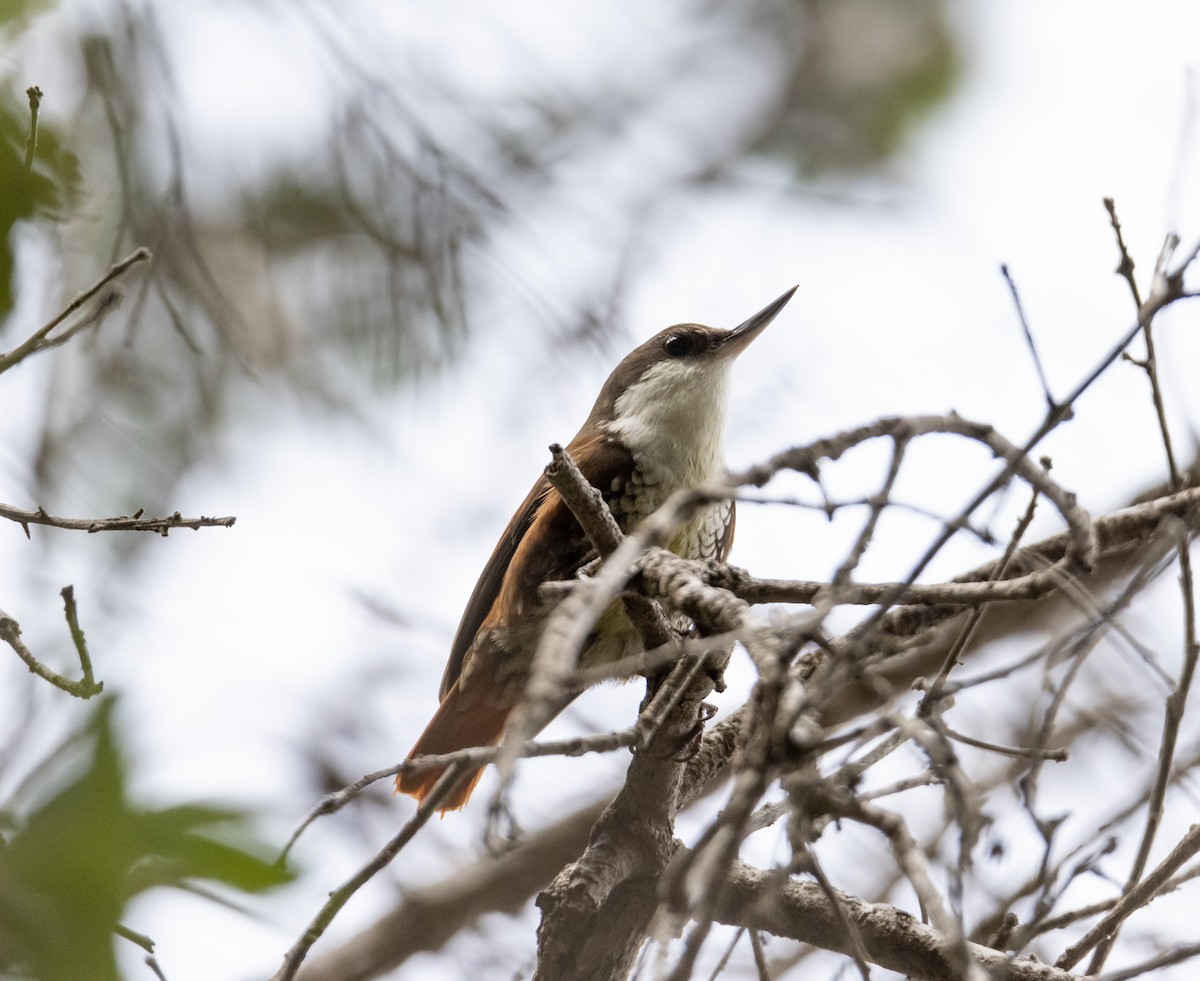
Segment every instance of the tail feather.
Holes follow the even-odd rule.
[[[495,705],[486,691],[464,691],[457,680],[449,690],[432,719],[408,755],[408,759],[423,755],[439,755],[471,747],[495,745],[499,742],[513,706]],[[424,801],[447,768],[439,768],[397,775],[395,791],[413,796],[418,802]],[[464,806],[482,775],[481,767],[469,779],[461,783],[437,808],[441,812],[456,810]]]

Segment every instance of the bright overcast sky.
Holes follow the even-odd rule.
[[[593,360],[562,358],[547,342],[576,281],[610,267],[622,230],[604,224],[605,209],[637,199],[636,168],[600,154],[501,233],[487,298],[466,298],[478,332],[462,360],[418,387],[376,401],[368,427],[268,397],[226,437],[219,455],[184,481],[176,506],[185,513],[237,514],[235,529],[179,534],[147,547],[136,593],[110,614],[88,602],[105,589],[81,558],[90,540],[51,550],[35,578],[19,566],[28,546],[16,527],[0,528],[0,602],[48,644],[58,624],[33,628],[34,611],[54,606],[60,585],[74,581],[98,670],[127,692],[121,712],[137,758],[136,789],[153,801],[204,799],[247,804],[272,816],[267,834],[284,836],[314,801],[294,751],[350,690],[348,671],[374,671],[380,682],[357,712],[373,750],[356,763],[360,773],[396,763],[431,713],[445,652],[465,598],[500,529],[547,459],[546,444],[572,436],[609,368],[628,348],[669,323],[688,320],[731,326],[797,282],[798,295],[737,366],[728,446],[733,464],[882,415],[957,410],[1020,441],[1035,427],[1044,405],[999,266],[1010,264],[1055,394],[1070,390],[1133,320],[1101,198],[1115,196],[1140,271],[1149,271],[1167,230],[1200,235],[1200,150],[1195,139],[1200,6],[1193,1],[1007,0],[956,5],[966,70],[959,89],[884,174],[799,194],[776,164],[762,163],[725,190],[694,186],[647,215],[618,339]],[[306,60],[316,56],[301,30],[272,30],[271,18],[230,5],[161,3],[198,160],[255,167],[256,139],[302,151],[332,102]],[[365,60],[421,41],[485,93],[520,87],[527,64],[569,86],[578,73],[603,71],[639,17],[639,44],[661,44],[671,13],[642,13],[639,4],[479,4],[457,17],[440,4],[395,4],[393,21],[363,32]],[[136,904],[126,922],[155,937],[169,981],[264,977],[329,890],[349,875],[365,856],[318,827],[297,853],[311,873],[256,921],[185,896]],[[1060,480],[1097,511],[1115,506],[1164,473],[1140,372],[1119,367],[1078,405],[1079,418],[1047,445]],[[734,560],[762,575],[822,578],[840,557],[846,531],[812,514],[743,508]],[[1185,434],[1200,414],[1196,310],[1164,317],[1159,335],[1172,421]],[[525,767],[520,798],[531,827],[553,814],[555,800],[590,798],[620,771],[615,759]],[[405,859],[405,882],[435,878],[475,847],[478,813],[445,819]],[[964,478],[958,452],[931,456],[925,482],[909,481],[903,495],[933,507],[952,508],[986,472],[974,457]],[[590,694],[560,725],[623,725],[638,700],[637,685]],[[890,550],[869,558],[863,576],[900,575],[932,525],[898,521]],[[389,905],[395,890],[379,881],[353,900],[332,931],[345,937]],[[398,977],[467,977],[479,948],[463,949],[461,972],[431,958],[410,963]],[[868,454],[837,477],[862,492],[881,459]],[[8,389],[33,405],[50,354]],[[353,31],[390,6],[356,2],[339,19]],[[34,78],[51,43],[36,43],[21,68]],[[964,544],[938,571],[960,571],[977,556]],[[634,135],[629,154],[659,154],[650,132]],[[369,614],[363,600],[406,616],[403,626]],[[148,976],[132,947],[123,953],[130,978]],[[748,682],[744,667],[722,706],[733,706]],[[510,971],[528,955],[514,942]],[[395,800],[397,823],[413,804]],[[755,59],[731,53],[730,69]]]

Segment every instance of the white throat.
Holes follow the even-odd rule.
[[[697,485],[723,475],[725,468],[724,443],[727,409],[728,362],[724,360],[665,360],[654,365],[615,400],[615,420],[607,424],[608,431],[621,438],[641,468],[673,490]]]

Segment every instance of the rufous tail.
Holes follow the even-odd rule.
[[[408,759],[423,755],[439,755],[471,747],[495,745],[499,742],[513,706],[496,706],[485,690],[462,690],[457,680],[447,693],[433,717],[408,755]],[[429,794],[446,769],[438,768],[397,775],[395,791],[413,796],[419,803]],[[438,804],[437,810],[441,812],[456,810],[464,806],[482,775],[481,767]]]

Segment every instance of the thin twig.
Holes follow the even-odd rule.
[[[1185,629],[1182,671],[1177,684],[1165,704],[1161,741],[1153,793],[1148,807],[1145,827],[1126,885],[1127,890],[1137,883],[1145,869],[1163,814],[1165,795],[1182,722],[1200,654],[1197,638],[1194,580],[1190,551],[1191,535],[1181,526],[1176,532],[1177,553],[1180,571],[1179,581],[1183,604]],[[1158,370],[1158,362],[1153,333],[1153,310],[1140,317],[1147,356],[1140,364],[1147,376],[1168,470],[1168,487],[1173,492],[1182,488],[1182,478],[1173,447]],[[1168,294],[1182,288],[1182,275],[1191,261],[1191,257],[1175,272],[1168,268],[1178,238],[1169,235],[1155,269],[1154,292]],[[1088,974],[1098,974],[1115,940],[1115,932],[1098,945],[1088,969]],[[1121,269],[1125,268],[1128,256],[1112,202],[1105,200],[1122,255]],[[1127,279],[1140,312],[1144,308],[1132,276],[1132,262],[1130,258]]]
[[[1143,907],[1182,866],[1187,861],[1200,852],[1200,825],[1192,825],[1182,839],[1171,852],[1154,870],[1131,889],[1126,891],[1105,917],[1060,956],[1055,965],[1065,970],[1071,970],[1087,952],[1113,935],[1125,919],[1134,912]]]
[[[1115,272],[1126,280],[1133,298],[1135,309],[1140,310],[1142,306],[1142,298],[1134,275],[1135,265],[1134,261],[1128,250],[1123,236],[1122,227],[1118,218],[1114,199],[1110,197],[1104,197],[1103,203],[1110,219],[1110,224],[1116,237],[1120,260]]]
[[[134,931],[118,923],[113,929],[114,933],[135,944],[147,952],[143,960],[146,965],[160,981],[168,981],[154,954],[155,943],[149,936]]]
[[[62,529],[86,531],[92,533],[111,531],[128,531],[151,532],[167,537],[170,530],[178,528],[196,530],[207,527],[232,527],[237,521],[235,516],[213,517],[185,517],[178,511],[166,516],[145,518],[143,509],[139,509],[131,515],[97,519],[82,519],[62,517],[50,514],[42,506],[31,511],[0,503],[0,516],[21,525],[28,539],[30,525],[40,525]]]
[[[777,505],[818,512],[828,518],[832,513],[851,508],[876,508],[879,502],[878,495],[839,499],[827,498],[821,502],[807,501],[793,495],[774,495],[740,492],[736,496],[737,504],[760,505]],[[941,525],[946,523],[947,519],[932,508],[926,507],[889,495],[887,505],[894,511],[904,512],[928,519]],[[969,533],[985,545],[993,545],[997,542],[991,531],[984,527],[978,527],[968,522],[960,524],[962,530]]]
[[[946,954],[963,978],[976,976],[980,969],[972,961],[961,921],[947,910],[937,889],[926,859],[901,816],[872,804],[856,801],[844,811],[844,816],[875,828],[886,837],[899,867],[916,893],[922,909],[932,925],[942,936],[946,945]]]
[[[350,784],[325,796],[309,813],[292,834],[275,863],[281,865],[285,863],[291,850],[305,830],[318,818],[336,813],[358,796],[365,788],[379,781],[405,773],[445,768],[465,763],[472,772],[481,766],[494,761],[499,751],[497,746],[471,747],[445,754],[431,754],[414,757],[396,765],[369,773]],[[564,740],[526,743],[521,749],[521,758],[535,758],[549,756],[576,757],[592,753],[610,752],[639,744],[639,732],[636,726],[622,730]]]
[[[850,955],[863,981],[870,981],[870,972],[867,963],[868,957],[862,936],[855,922],[848,914],[840,895],[833,887],[821,864],[805,840],[801,843],[802,849],[793,849],[800,852],[793,860],[793,872],[801,868],[811,874],[830,903],[842,933],[847,937]],[[810,824],[808,815],[796,815],[802,826]],[[797,834],[789,828],[790,835],[794,840]],[[785,877],[780,877],[778,885],[786,881]]]
[[[1011,939],[1013,949],[1021,949],[1036,937],[1071,926],[1080,921],[1108,912],[1119,901],[1120,897],[1116,897],[1100,901],[1051,917],[1019,926],[1013,931]],[[1155,898],[1174,891],[1188,882],[1200,877],[1200,864],[1173,877],[1162,885]]]
[[[734,951],[745,932],[744,928],[737,928],[734,933],[718,961],[714,966],[708,977],[708,981],[719,981],[719,979],[726,969]]]
[[[1064,763],[1069,757],[1067,749],[1041,749],[1030,747],[1010,747],[979,739],[953,730],[942,721],[937,729],[952,740],[997,754],[1018,758],[1045,760]]]
[[[1029,350],[1046,403],[1053,408],[1055,404],[1033,336],[1023,306],[1018,289],[1007,265],[1001,264],[1001,272],[1011,293],[1026,344]]]
[[[92,689],[96,694],[103,688],[95,683],[93,668],[85,637],[79,624],[73,585],[67,585],[61,591],[61,595],[64,601],[66,619],[71,636],[79,658],[83,677],[80,683],[87,689]]]
[[[883,485],[872,499],[868,518],[844,560],[835,572],[831,585],[835,591],[850,580],[867,549],[874,539],[879,520],[890,503],[891,495],[902,466],[906,452],[912,437],[907,433],[903,432],[894,437],[891,456]]]
[[[771,973],[766,959],[764,947],[759,931],[751,929],[749,933],[755,965],[759,981],[772,981]],[[869,977],[869,974],[864,974],[864,977]]]
[[[9,645],[33,673],[70,695],[86,700],[100,693],[104,687],[103,682],[95,682],[90,659],[77,619],[72,587],[66,586],[62,592],[66,608],[66,618],[81,664],[84,676],[80,681],[71,681],[49,668],[36,658],[21,640],[21,630],[17,621],[0,609],[0,639]]]
[[[1094,981],[1126,981],[1141,976],[1195,957],[1200,956],[1200,942],[1174,946],[1146,961],[1121,970],[1106,973],[1097,977]]]
[[[77,296],[58,314],[10,352],[0,354],[0,373],[6,371],[31,355],[54,345],[56,341],[50,337],[51,333],[70,316],[78,310],[111,282],[121,276],[134,266],[151,259],[151,252],[146,247],[139,247],[112,267],[95,283]]]
[[[986,606],[980,605],[971,611],[966,622],[948,651],[932,684],[928,687],[917,708],[917,715],[928,716],[934,712],[941,698],[950,673],[958,663],[962,652],[972,640],[982,620]],[[1038,494],[1034,489],[1027,506],[1006,546],[1003,554],[996,564],[988,581],[1004,580],[1019,545],[1035,516]],[[1043,465],[1049,470],[1049,460],[1043,460]]]
[[[155,942],[148,936],[133,930],[119,923],[113,927],[113,932],[119,936],[135,944],[149,954],[153,954],[155,950]]]
[[[421,801],[416,813],[392,839],[361,869],[332,893],[301,936],[285,954],[283,963],[270,981],[291,981],[311,948],[322,935],[335,917],[359,888],[386,867],[436,812],[438,804],[455,790],[460,782],[468,778],[472,770],[459,763],[448,769],[438,780],[429,794]]]

